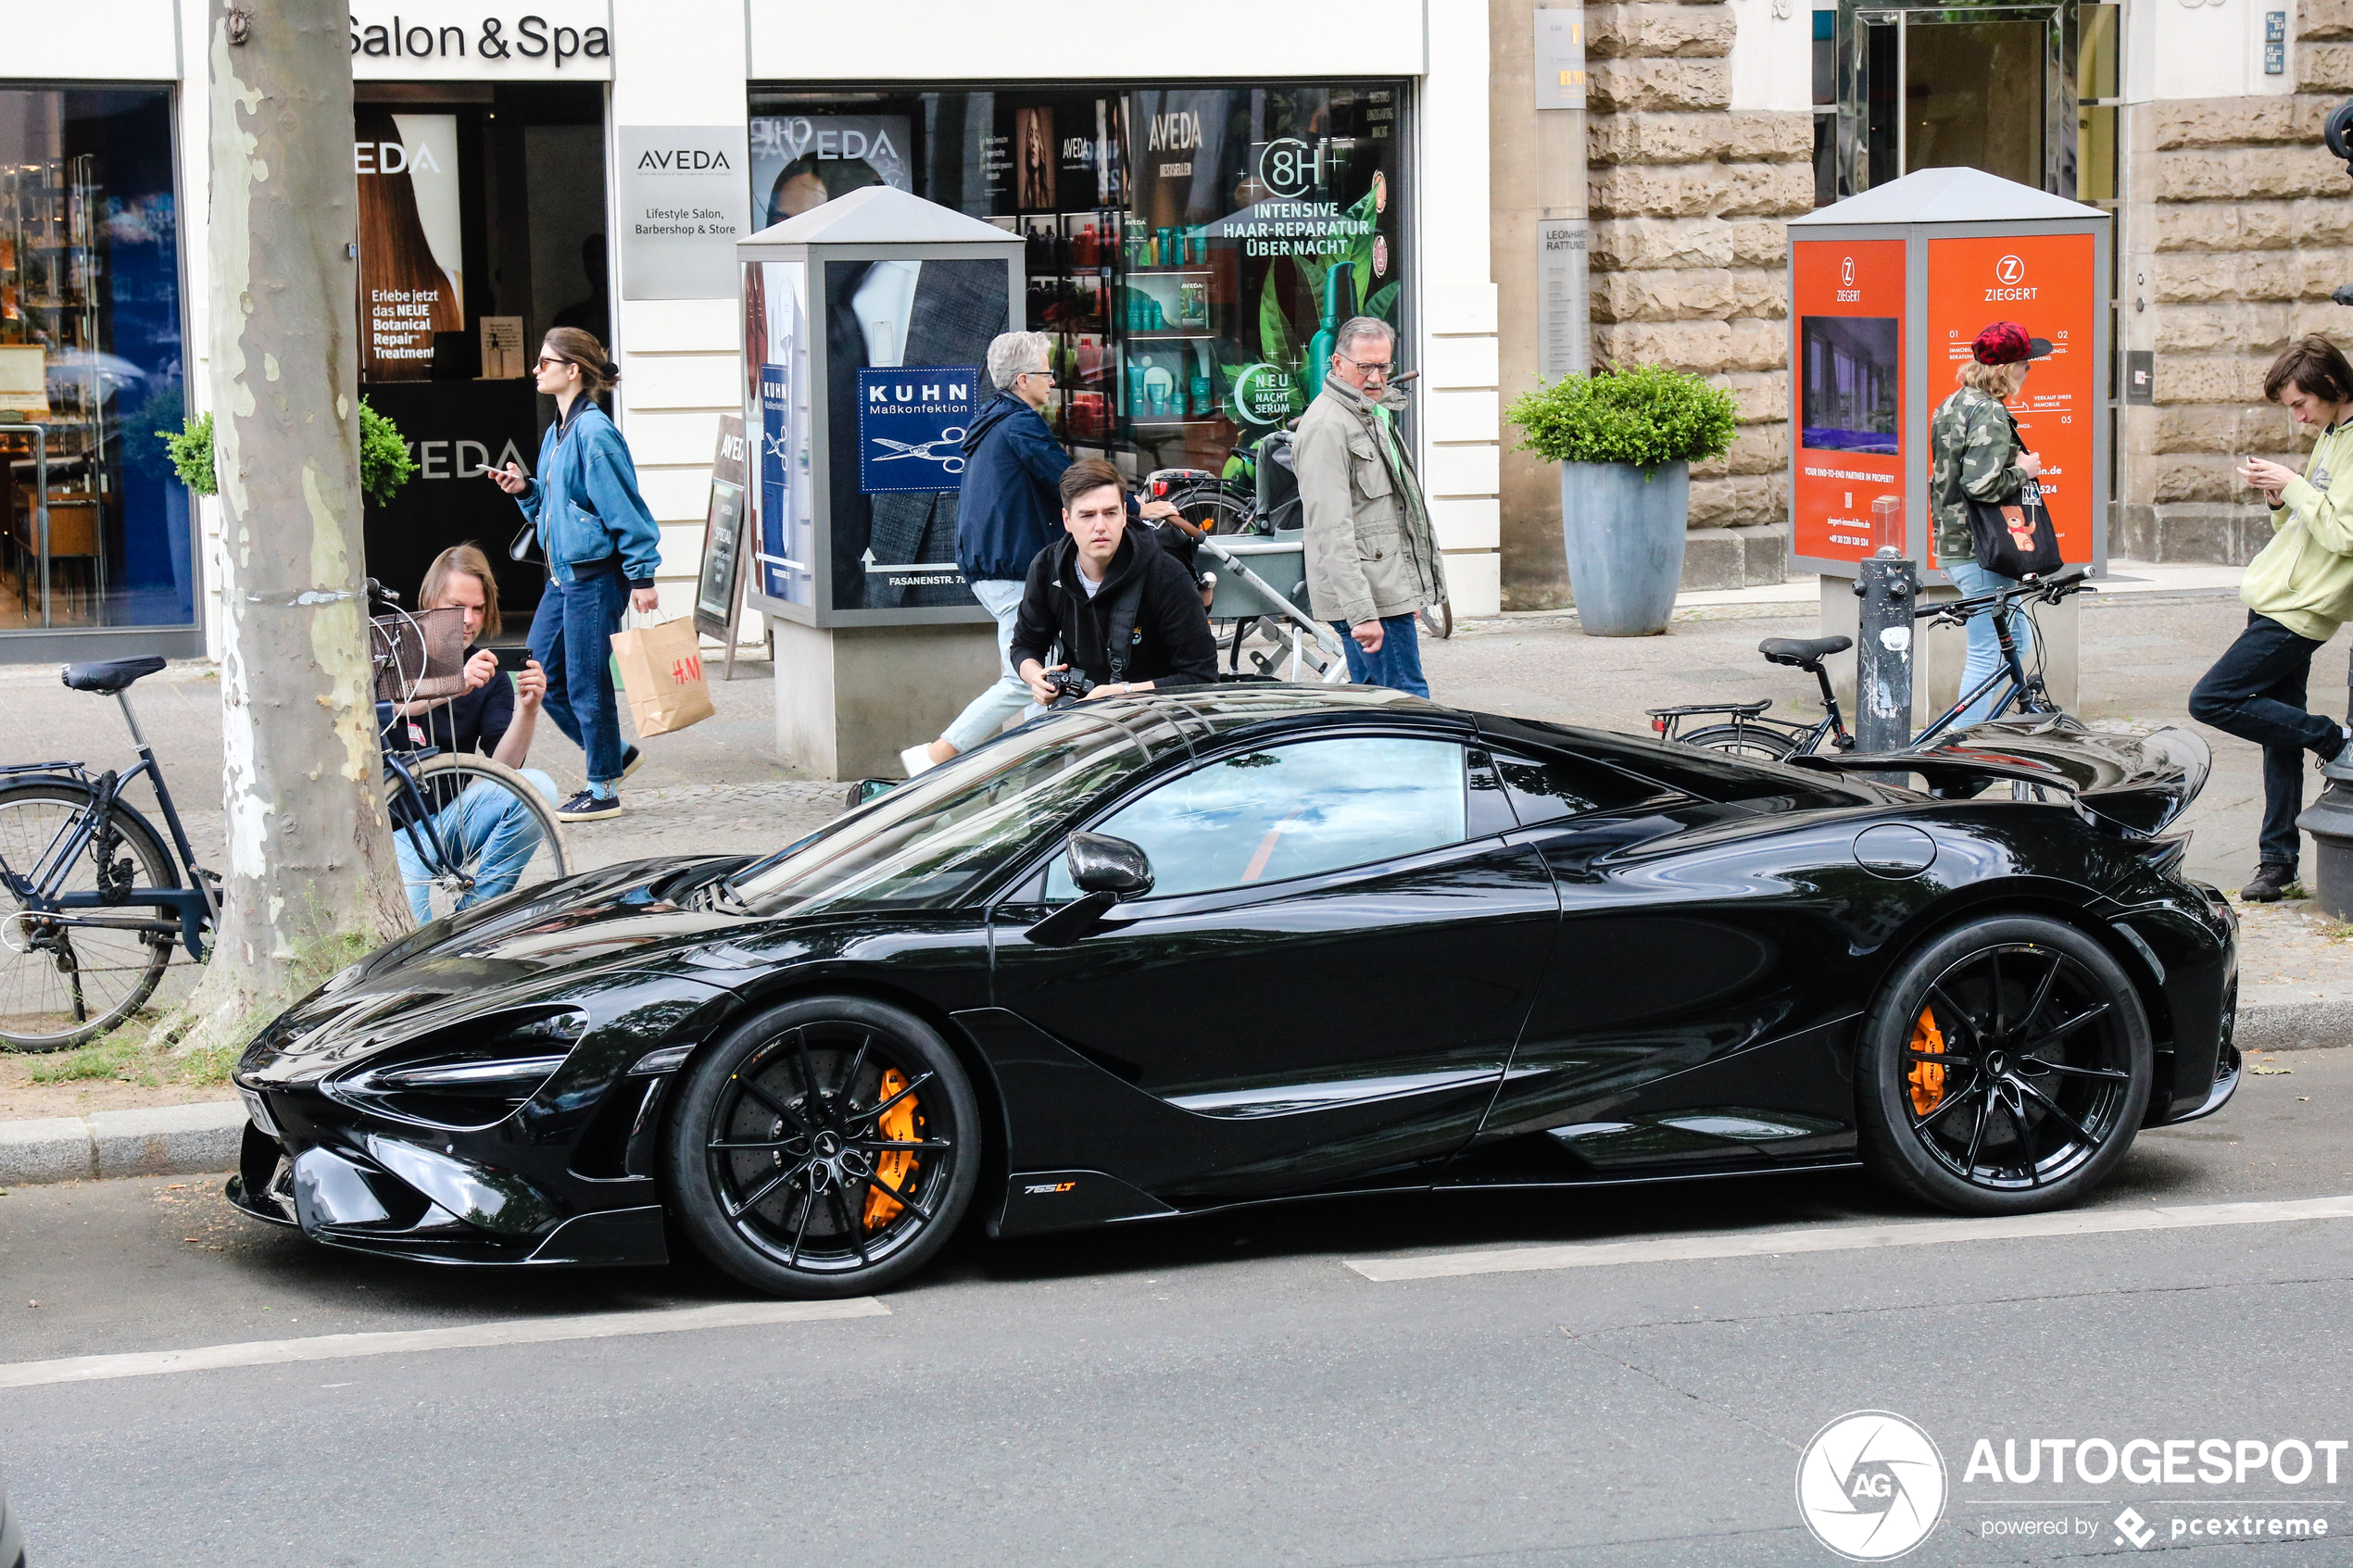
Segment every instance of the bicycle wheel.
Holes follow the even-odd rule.
[[[70,923],[72,920],[143,921],[178,918],[168,906],[139,905],[139,890],[177,886],[173,862],[151,826],[134,810],[118,800],[109,814],[115,844],[107,856],[108,882],[123,893],[119,904],[73,910],[66,922],[44,919],[12,885],[0,885],[0,1045],[19,1051],[49,1052],[86,1043],[129,1018],[153,993],[170,958],[173,936],[120,926]],[[54,847],[79,826],[92,809],[94,793],[79,784],[26,782],[0,789],[0,857],[15,878],[32,875]],[[74,858],[52,895],[89,894],[101,890],[99,843],[95,840]]]
[[[1450,600],[1441,600],[1436,606],[1424,607],[1416,611],[1417,620],[1425,632],[1433,638],[1442,641],[1451,638],[1454,624]]]
[[[487,757],[443,753],[412,769],[418,795],[413,799],[397,775],[387,775],[385,801],[392,817],[404,892],[412,916],[422,926],[515,889],[543,884],[571,874],[569,850],[550,801],[523,774]],[[416,809],[421,799],[431,816]]]
[[[1729,755],[1767,761],[1781,761],[1796,751],[1795,740],[1782,733],[1753,725],[1724,724],[1699,729],[1677,737],[1680,743]]]

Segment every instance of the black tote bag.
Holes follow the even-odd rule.
[[[2015,498],[2000,502],[1984,502],[1972,497],[1968,500],[1969,528],[1976,561],[1995,575],[2015,580],[2044,576],[2062,569],[2063,562],[2054,526],[2042,499],[2040,486],[2029,477]]]

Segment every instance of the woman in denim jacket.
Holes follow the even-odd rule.
[[[585,755],[589,785],[558,809],[559,820],[571,822],[617,817],[622,810],[616,786],[639,762],[638,748],[623,745],[610,666],[610,638],[618,631],[625,606],[648,614],[659,606],[654,582],[660,553],[660,531],[638,493],[632,460],[623,437],[594,398],[620,379],[602,345],[585,330],[561,326],[547,332],[536,367],[536,389],[556,398],[560,416],[544,435],[535,481],[511,462],[490,475],[533,521],[550,577],[528,634],[530,652],[547,672],[546,714]]]

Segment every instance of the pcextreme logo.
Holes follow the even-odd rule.
[[[1801,1456],[1796,1483],[1798,1507],[1810,1532],[1829,1550],[1855,1562],[1878,1562],[1899,1557],[1923,1541],[1940,1519],[1946,1495],[1946,1470],[1936,1446],[1920,1428],[1904,1417],[1887,1411],[1863,1411],[1838,1417],[1817,1433]]]

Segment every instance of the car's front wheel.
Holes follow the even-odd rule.
[[[1977,918],[1930,943],[1901,964],[1868,1017],[1856,1053],[1861,1148],[1869,1168],[1892,1185],[1949,1210],[1976,1214],[2020,1213],[2067,1206],[2092,1191],[2125,1155],[2141,1123],[2152,1085],[2153,1050],[2145,1011],[2131,978],[2098,943],[2070,926],[2037,916]]]
[[[894,1284],[922,1266],[945,1244],[970,1201],[980,1166],[980,1118],[969,1080],[937,1032],[909,1012],[861,997],[813,997],[781,1004],[746,1022],[695,1063],[673,1104],[666,1164],[672,1205],[696,1246],[719,1267],[759,1289],[782,1297],[818,1298],[863,1294]]]

